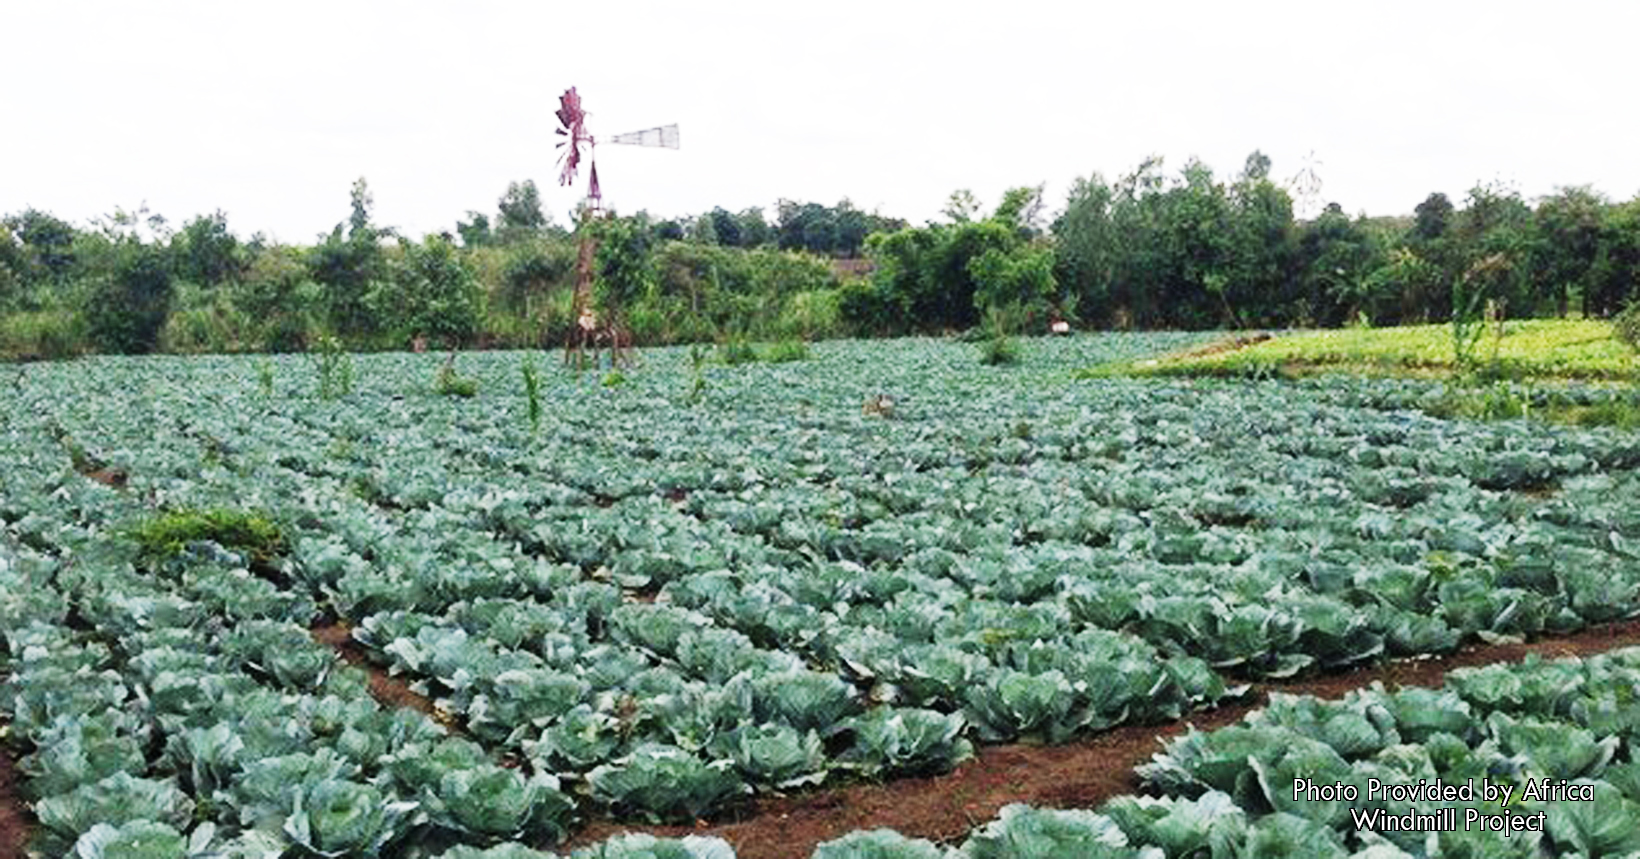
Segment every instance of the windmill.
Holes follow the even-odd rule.
[[[554,131],[566,139],[559,142],[561,171],[560,184],[566,187],[574,183],[583,154],[590,165],[587,197],[580,214],[578,255],[572,313],[575,320],[565,352],[566,363],[583,364],[588,346],[595,355],[600,341],[609,343],[612,367],[630,359],[630,334],[625,328],[619,307],[604,307],[605,318],[601,321],[592,306],[592,286],[595,276],[596,240],[590,227],[593,219],[604,217],[595,158],[596,139],[585,128],[586,113],[575,87],[570,87],[560,98],[560,108],[555,112],[562,126]],[[605,142],[616,144],[679,149],[678,125],[672,125],[615,135]]]

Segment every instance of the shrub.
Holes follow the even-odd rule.
[[[718,350],[719,359],[725,364],[731,366],[757,362],[760,358],[757,352],[742,333],[732,333],[725,336],[719,345]]]
[[[1618,314],[1614,321],[1615,333],[1619,340],[1626,344],[1633,350],[1640,351],[1640,299],[1636,299],[1629,304],[1625,310]]]
[[[49,310],[14,314],[0,320],[0,357],[10,360],[58,360],[72,358],[90,351],[85,324],[79,315],[65,310]]]
[[[792,339],[778,342],[769,348],[765,356],[765,360],[771,363],[779,363],[801,361],[809,358],[809,348],[807,343],[801,340]]]
[[[441,366],[435,378],[434,392],[442,396],[456,396],[466,398],[476,396],[478,389],[478,383],[476,379],[461,376],[455,370],[452,361],[446,363]]]
[[[260,514],[226,508],[173,510],[139,524],[128,532],[139,546],[144,557],[162,560],[180,552],[190,543],[209,540],[226,548],[246,551],[253,562],[267,562],[285,550],[285,541],[278,526]]]
[[[152,352],[159,344],[159,336],[169,314],[174,291],[169,263],[163,248],[126,241],[112,247],[110,270],[91,279],[84,309],[90,339],[100,350],[131,354]]]

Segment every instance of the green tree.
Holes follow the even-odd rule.
[[[991,247],[968,261],[967,269],[975,284],[973,299],[975,309],[982,314],[995,309],[1021,324],[1043,317],[1055,288],[1052,252],[1044,247],[1019,246],[1009,250]]]
[[[402,257],[393,302],[400,327],[413,334],[426,336],[452,350],[470,343],[477,333],[483,316],[482,293],[477,281],[450,240],[442,236],[428,236],[419,244],[401,240]]]
[[[596,231],[597,287],[599,302],[606,312],[622,313],[654,288],[657,280],[652,253],[652,226],[642,214],[636,216],[604,218],[592,221],[589,226]]]
[[[774,239],[774,231],[767,222],[760,207],[751,207],[740,212],[736,217],[742,247],[755,248],[771,243]]]
[[[247,262],[245,250],[237,238],[228,228],[226,215],[219,210],[210,216],[201,215],[189,220],[172,239],[172,251],[178,278],[198,286],[212,287],[237,278],[243,272]]]
[[[1605,197],[1587,186],[1561,188],[1540,200],[1535,213],[1535,224],[1538,240],[1532,248],[1531,277],[1547,294],[1558,316],[1567,316],[1573,296],[1584,297],[1595,287],[1595,278],[1603,244],[1605,212],[1611,205]]]
[[[1311,306],[1318,309],[1317,323],[1324,325],[1334,325],[1364,317],[1375,324],[1393,320],[1399,296],[1386,289],[1389,280],[1371,280],[1371,274],[1388,261],[1376,236],[1361,220],[1350,218],[1337,203],[1331,203],[1318,217],[1299,228],[1296,251],[1301,291]]]
[[[5,219],[4,224],[20,244],[19,252],[22,258],[21,269],[18,273],[25,284],[50,284],[59,285],[67,282],[73,274],[76,263],[74,247],[78,232],[70,223],[44,212],[31,208]]]
[[[390,302],[390,271],[380,240],[394,234],[373,224],[371,209],[373,201],[365,179],[359,178],[350,191],[350,215],[346,226],[339,224],[310,250],[308,266],[311,278],[321,286],[326,319],[334,334],[346,337],[368,337],[384,331],[378,305]]]
[[[527,239],[536,236],[548,228],[549,222],[542,208],[539,190],[532,179],[521,182],[511,182],[498,202],[499,215],[495,229],[503,242],[509,242]]]
[[[0,313],[10,312],[19,309],[26,301],[23,291],[23,273],[26,267],[26,260],[21,243],[16,240],[8,227],[0,222]]]
[[[1220,299],[1230,319],[1253,325],[1313,325],[1327,314],[1327,303],[1316,303],[1300,289],[1294,274],[1296,258],[1296,228],[1292,200],[1286,189],[1269,180],[1270,158],[1257,151],[1249,155],[1242,177],[1229,188],[1229,252]]]
[[[1115,224],[1112,217],[1113,190],[1098,173],[1085,179],[1079,178],[1074,181],[1065,210],[1053,222],[1051,232],[1056,246],[1055,271],[1056,281],[1065,291],[1077,298],[1079,306],[1103,315],[1114,283],[1119,250]]]
[[[495,235],[489,219],[485,214],[475,211],[469,210],[464,220],[458,220],[456,229],[464,248],[469,248],[487,247],[495,243]]]
[[[99,350],[129,354],[141,354],[153,351],[158,344],[159,334],[169,314],[174,293],[172,268],[168,254],[159,246],[143,242],[132,235],[105,242],[96,254],[100,258],[97,272],[90,278],[82,311],[91,340]]]
[[[971,190],[965,189],[959,189],[951,193],[946,204],[941,211],[946,218],[954,224],[967,223],[975,219],[982,208]]]
[[[857,257],[863,248],[865,240],[872,230],[872,222],[867,214],[854,207],[850,200],[844,199],[834,209],[834,221],[836,225],[836,241],[833,250],[840,256],[848,258]]]
[[[1515,190],[1495,185],[1477,185],[1469,192],[1465,207],[1454,220],[1452,231],[1457,241],[1458,276],[1453,281],[1454,294],[1453,313],[1471,314],[1480,312],[1488,301],[1494,301],[1511,313],[1530,313],[1533,309],[1529,263],[1536,239],[1532,211]]]
[[[1634,200],[1607,208],[1603,219],[1601,245],[1590,281],[1590,287],[1584,298],[1585,314],[1604,317],[1621,311],[1626,305],[1640,300],[1640,194]]]
[[[745,247],[741,231],[740,224],[733,215],[721,207],[717,207],[710,212],[709,216],[716,243],[728,247]]]
[[[572,274],[576,259],[575,248],[562,242],[538,241],[511,247],[502,269],[503,290],[502,298],[508,311],[520,314],[533,313],[536,303],[545,299],[553,287],[567,282]]]
[[[233,305],[261,324],[260,341],[262,348],[276,352],[301,352],[309,346],[316,319],[323,308],[324,287],[312,280],[308,268],[312,252],[299,248],[266,245],[254,253],[240,279],[232,288]]]
[[[1023,238],[1031,238],[1041,234],[1044,203],[1044,184],[1033,187],[1017,187],[1006,190],[993,215],[992,220],[1017,227]]]
[[[1455,208],[1445,193],[1433,192],[1415,208],[1415,224],[1411,233],[1414,242],[1425,243],[1444,238],[1454,214]]]

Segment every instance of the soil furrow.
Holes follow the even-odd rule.
[[[908,836],[959,843],[973,827],[993,819],[1002,806],[1017,802],[1053,808],[1093,808],[1116,796],[1141,791],[1133,770],[1162,748],[1159,741],[1183,733],[1190,727],[1209,730],[1232,724],[1266,702],[1271,691],[1334,698],[1377,681],[1389,686],[1440,686],[1447,672],[1456,668],[1519,660],[1532,653],[1548,657],[1587,655],[1640,643],[1640,619],[1595,627],[1574,634],[1523,644],[1479,645],[1442,657],[1400,660],[1350,671],[1288,681],[1255,683],[1248,696],[1233,705],[1197,712],[1175,723],[1123,726],[1061,747],[1019,744],[979,747],[976,757],[945,775],[848,786],[758,800],[711,823],[671,827],[637,826],[596,819],[579,832],[569,847],[584,846],[630,830],[670,836],[693,834],[721,836],[735,848],[737,859],[790,859],[809,856],[816,845],[859,829],[892,828]]]
[[[390,674],[379,665],[370,661],[365,648],[352,639],[352,627],[340,621],[312,628],[311,633],[316,641],[335,650],[349,664],[366,672],[370,695],[383,705],[413,709],[434,718],[444,724],[448,715],[435,706],[432,699],[415,691],[403,680]]]
[[[4,739],[0,739],[0,859],[22,859],[33,835],[35,820],[29,808],[22,800],[21,778],[13,752]],[[6,737],[5,731],[0,729],[0,738]]]

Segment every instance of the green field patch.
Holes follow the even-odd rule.
[[[1470,376],[1511,379],[1630,381],[1640,378],[1640,367],[1633,350],[1617,339],[1609,322],[1591,320],[1522,320],[1502,323],[1485,331],[1467,363],[1459,362],[1450,325],[1437,325],[1296,332],[1267,338],[1244,335],[1174,354],[1097,366],[1078,373],[1083,378],[1119,376],[1268,378],[1334,374],[1426,378]]]

